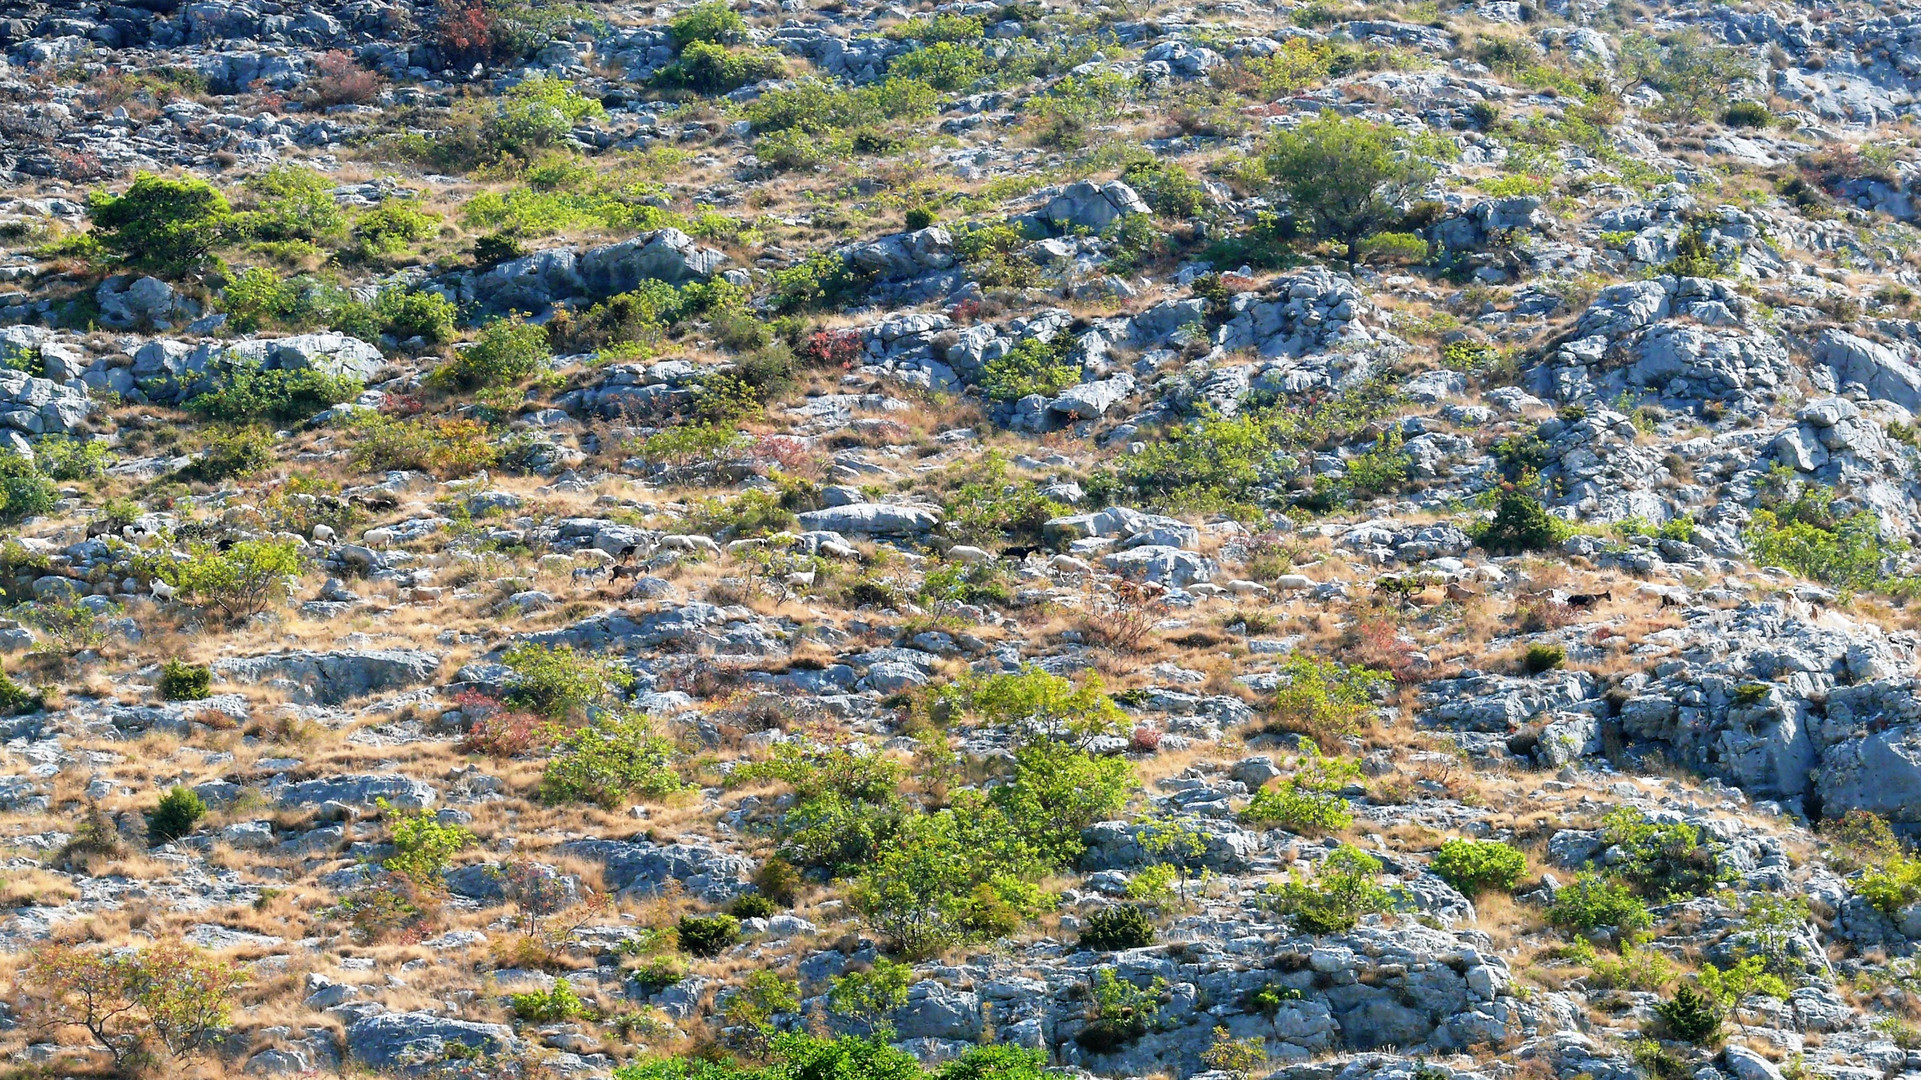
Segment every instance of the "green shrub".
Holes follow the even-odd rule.
[[[1803,482],[1779,469],[1763,482],[1763,505],[1754,511],[1744,538],[1756,563],[1781,566],[1798,574],[1846,590],[1868,590],[1888,583],[1881,566],[1886,556],[1904,553],[1907,545],[1892,538],[1883,537],[1878,516],[1864,508],[1843,517],[1832,505],[1836,494],[1830,488]]]
[[[226,479],[250,477],[270,468],[275,462],[274,441],[270,432],[258,425],[214,431],[200,456],[179,470],[175,475],[181,479],[216,483]]]
[[[904,224],[907,231],[919,231],[933,226],[938,222],[934,210],[924,207],[913,207],[906,210]]]
[[[977,15],[953,15],[943,13],[917,15],[889,29],[887,36],[902,40],[913,40],[928,43],[961,43],[981,40],[985,34],[984,19]]]
[[[1453,838],[1444,843],[1433,859],[1429,869],[1469,898],[1490,891],[1511,891],[1525,872],[1527,861],[1524,853],[1505,842]]]
[[[1697,975],[1700,987],[1717,1004],[1724,1008],[1734,1007],[1749,997],[1757,994],[1783,1001],[1788,999],[1791,989],[1783,979],[1766,971],[1768,961],[1764,956],[1753,955],[1744,957],[1724,971],[1711,963],[1704,963]]]
[[[201,700],[210,696],[212,674],[209,666],[192,664],[175,659],[169,659],[163,665],[158,688],[163,699],[170,701],[186,701]]]
[[[98,480],[104,477],[114,458],[105,440],[55,434],[47,434],[36,439],[33,445],[36,468],[50,479],[60,481]]]
[[[1304,881],[1297,871],[1291,873],[1289,881],[1270,886],[1268,893],[1269,901],[1280,914],[1290,917],[1303,932],[1314,934],[1344,933],[1353,929],[1362,915],[1392,910],[1395,902],[1393,893],[1376,882],[1381,869],[1381,861],[1345,843],[1325,857],[1311,883]]]
[[[315,242],[338,236],[345,229],[345,220],[333,196],[334,180],[314,170],[300,165],[281,164],[249,179],[244,186],[253,199],[253,208],[237,215],[237,225],[242,232],[257,240],[276,242],[297,240]]]
[[[429,345],[443,344],[453,338],[458,310],[456,305],[442,294],[423,291],[418,292],[390,289],[380,293],[375,302],[373,312],[381,331],[403,342],[418,336]]]
[[[1361,666],[1351,666],[1295,652],[1281,665],[1280,673],[1286,680],[1268,705],[1272,727],[1310,737],[1324,748],[1335,749],[1340,738],[1357,733],[1373,714],[1375,696],[1391,683],[1390,674]]]
[[[1081,369],[1066,358],[1066,348],[1071,342],[1065,334],[1045,343],[1037,338],[1023,338],[1003,356],[986,362],[980,380],[981,389],[991,399],[1011,402],[1034,393],[1051,397],[1080,382]]]
[[[1244,821],[1264,826],[1276,826],[1299,834],[1316,835],[1346,829],[1354,821],[1348,802],[1339,792],[1360,777],[1359,765],[1347,759],[1324,757],[1309,743],[1295,773],[1278,784],[1258,790],[1240,816]]]
[[[1546,916],[1550,924],[1569,932],[1582,933],[1607,926],[1623,934],[1651,927],[1653,920],[1644,903],[1624,884],[1590,872],[1577,874],[1574,881],[1557,892]]]
[[[121,265],[165,276],[180,277],[198,270],[207,264],[211,251],[234,220],[228,201],[205,181],[194,179],[170,180],[142,172],[124,194],[116,198],[97,191],[88,198],[88,212],[93,224],[93,237],[103,251]]]
[[[382,816],[390,821],[390,834],[395,853],[383,861],[382,868],[391,873],[404,874],[418,886],[438,887],[453,855],[476,842],[475,834],[461,825],[443,825],[434,810],[424,809],[409,812],[396,807],[383,798],[376,801]]]
[[[336,404],[356,399],[363,389],[361,382],[347,375],[330,375],[312,368],[264,370],[250,363],[232,363],[221,368],[218,389],[190,400],[188,408],[220,423],[239,424],[254,420],[288,423],[308,418]]]
[[[163,555],[149,565],[150,572],[177,589],[182,599],[222,612],[230,621],[241,622],[290,596],[293,580],[300,572],[299,544],[293,540],[239,540],[224,551],[207,544],[192,543],[184,557]]]
[[[1835,861],[1844,873],[1860,865],[1871,866],[1902,858],[1905,853],[1900,840],[1893,832],[1885,818],[1870,811],[1851,810],[1839,818],[1821,822],[1821,834],[1832,844],[1831,856],[1838,856]]]
[[[205,803],[195,791],[183,786],[175,786],[165,793],[147,817],[150,843],[156,845],[168,843],[192,833],[198,823],[208,812]]]
[[[893,1030],[888,1017],[907,1004],[909,987],[914,979],[914,971],[910,965],[878,957],[869,970],[852,972],[834,979],[829,992],[830,1007],[835,1014],[849,1018],[865,1025],[870,1033],[887,1037]]]
[[[533,991],[509,995],[509,1004],[516,1017],[525,1022],[542,1024],[555,1023],[588,1017],[592,1012],[580,998],[565,978],[557,978],[549,991]]]
[[[737,897],[729,907],[728,913],[738,919],[768,918],[778,913],[781,908],[766,896],[758,893],[748,893]]]
[[[1528,646],[1524,653],[1521,666],[1524,673],[1528,675],[1534,675],[1561,668],[1566,662],[1566,650],[1559,646],[1536,644]]]
[[[1156,929],[1144,909],[1130,905],[1119,905],[1090,913],[1080,934],[1079,943],[1081,948],[1099,952],[1119,951],[1146,947],[1153,944]]]
[[[746,490],[734,498],[713,497],[696,504],[687,518],[690,527],[695,531],[714,536],[724,535],[731,538],[755,538],[789,530],[798,524],[796,515],[783,504],[779,492],[759,490]]]
[[[1399,220],[1400,207],[1418,195],[1435,173],[1433,167],[1406,145],[1405,137],[1393,126],[1329,112],[1272,138],[1261,164],[1267,176],[1296,217],[1310,223],[1319,236],[1343,242],[1350,267],[1359,260],[1362,240]]]
[[[726,43],[740,40],[745,37],[747,28],[743,18],[727,4],[718,0],[711,0],[699,4],[675,16],[668,24],[669,34],[677,51],[683,50],[692,43]]]
[[[45,706],[45,695],[32,691],[3,672],[0,672],[0,715],[20,715],[41,711]]]
[[[518,384],[545,370],[551,354],[546,329],[515,317],[494,320],[485,326],[474,344],[458,352],[455,358],[437,372],[436,376],[464,388],[480,388]]]
[[[1036,884],[1048,868],[1017,836],[999,812],[974,797],[958,799],[955,808],[905,817],[853,885],[849,900],[866,925],[895,949],[910,956],[926,956],[954,944],[992,940],[1013,933],[1027,919],[1045,908],[1050,900]]]
[[[684,786],[672,764],[673,746],[668,739],[654,734],[647,718],[605,714],[558,741],[542,775],[538,794],[548,803],[590,802],[611,810],[634,798],[661,799],[678,791]]]
[[[438,215],[402,201],[388,201],[360,216],[353,226],[352,235],[360,252],[368,257],[404,254],[414,244],[427,240],[437,234],[441,221]]]
[[[1136,191],[1156,214],[1164,218],[1182,221],[1199,217],[1206,208],[1206,191],[1186,170],[1176,163],[1151,159],[1132,162],[1122,172],[1121,179]]]
[[[1133,1042],[1158,1024],[1162,996],[1168,986],[1164,978],[1156,975],[1147,987],[1142,987],[1117,976],[1112,967],[1098,970],[1086,993],[1091,1002],[1089,1023],[1076,1037],[1076,1043],[1094,1054],[1110,1053]]]
[[[1475,540],[1492,554],[1513,554],[1554,549],[1572,533],[1567,523],[1549,514],[1539,501],[1512,486],[1503,489],[1499,496],[1493,519],[1471,530]]]
[[[1853,884],[1856,893],[1890,918],[1896,917],[1901,910],[1921,900],[1921,861],[1896,854],[1879,865],[1870,865]]]
[[[1720,1040],[1723,1017],[1722,1009],[1711,997],[1684,984],[1677,989],[1673,998],[1656,1004],[1654,1008],[1668,1035],[1677,1040],[1698,1045],[1709,1045]]]
[[[273,269],[264,267],[247,269],[230,280],[223,291],[222,299],[230,328],[239,333],[251,333],[280,322],[293,312],[298,302],[298,291],[291,283],[283,281]]]
[[[746,437],[734,429],[714,424],[688,424],[661,430],[643,441],[639,448],[639,456],[650,463],[680,465],[718,461],[725,455],[742,447],[747,443]]]
[[[486,128],[486,138],[497,151],[530,159],[536,152],[558,144],[570,134],[574,126],[588,120],[606,118],[605,108],[597,100],[577,93],[571,81],[544,75],[536,75],[511,88],[502,97]]]
[[[487,425],[476,420],[458,419],[430,420],[398,420],[379,414],[365,414],[354,417],[351,426],[357,437],[354,447],[355,460],[362,468],[380,471],[399,469],[423,471],[442,479],[464,476],[498,463],[501,452],[498,439]]]
[[[1359,241],[1357,251],[1361,257],[1368,260],[1400,265],[1416,265],[1427,261],[1429,254],[1429,246],[1426,240],[1416,234],[1404,232],[1377,232]]]
[[[0,450],[0,523],[14,524],[31,517],[51,512],[58,503],[58,493],[51,481],[38,470],[34,462],[13,450]]]
[[[1762,103],[1750,101],[1741,101],[1733,104],[1723,114],[1723,123],[1730,127],[1749,128],[1764,128],[1770,126],[1775,118],[1771,111]]]
[[[676,61],[658,70],[652,78],[652,85],[665,89],[685,89],[701,94],[724,94],[751,83],[782,76],[785,69],[779,55],[762,50],[731,49],[717,44],[695,42],[687,45]]]
[[[992,63],[978,46],[953,42],[937,42],[925,47],[897,56],[890,62],[887,70],[889,74],[922,82],[938,90],[951,93],[971,86],[980,78]]]
[[[512,673],[504,694],[506,704],[557,719],[580,713],[614,699],[632,685],[634,677],[606,659],[578,652],[568,645],[551,646],[526,641],[509,649],[500,660]]]
[[[1623,807],[1608,814],[1604,820],[1604,841],[1618,853],[1609,861],[1612,870],[1644,896],[1659,902],[1709,894],[1722,877],[1714,851],[1705,843],[1700,828],[1685,823],[1659,824],[1649,821],[1637,808]]]
[[[680,948],[691,955],[703,958],[715,957],[735,944],[739,937],[739,921],[730,915],[717,914],[709,916],[686,915],[680,918],[676,926],[677,938]]]

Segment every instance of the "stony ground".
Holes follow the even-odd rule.
[[[0,0],[0,650],[0,1076],[457,1075],[681,1080],[690,1058],[784,1069],[835,1037],[893,1045],[949,1080],[1018,1073],[1316,1080],[1868,1080],[1920,1074],[1921,706],[1917,668],[1921,17],[1864,3],[1096,4],[524,4],[514,0]]]

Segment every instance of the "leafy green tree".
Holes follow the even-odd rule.
[[[196,179],[171,180],[142,172],[124,194],[116,197],[97,191],[88,198],[88,210],[97,244],[118,264],[164,276],[181,278],[205,266],[213,249],[233,222],[233,213],[227,199],[205,181]]]
[[[1190,823],[1174,817],[1151,817],[1140,821],[1137,837],[1141,849],[1159,864],[1172,867],[1178,876],[1182,901],[1186,902],[1188,882],[1195,874],[1206,875],[1202,862],[1207,852],[1207,838]]]
[[[240,623],[288,597],[301,566],[298,543],[290,539],[240,540],[223,552],[208,544],[191,544],[184,559],[164,556],[150,566],[153,574],[178,590],[183,599],[221,611],[228,619]]]
[[[504,652],[500,662],[512,672],[504,697],[508,704],[559,720],[612,700],[633,684],[633,676],[606,658],[580,653],[567,645],[551,646],[524,641]]]
[[[503,151],[524,157],[556,144],[567,137],[575,125],[587,120],[606,118],[605,110],[598,100],[578,93],[571,81],[544,75],[537,75],[514,86],[504,95],[490,124],[490,136]]]
[[[879,957],[868,970],[852,972],[834,979],[829,994],[830,1007],[833,1012],[863,1025],[871,1037],[881,1041],[892,1041],[893,1026],[889,1017],[907,1003],[908,988],[914,980],[913,967]]]
[[[238,363],[225,366],[217,389],[192,399],[187,407],[219,422],[236,423],[265,419],[281,424],[304,420],[333,405],[355,399],[364,387],[352,376],[332,375],[310,368],[264,370],[251,363]]]
[[[1473,532],[1475,540],[1492,554],[1515,554],[1553,549],[1572,533],[1568,524],[1548,513],[1539,501],[1513,485],[1506,485],[1500,492],[1493,518]]]
[[[1546,916],[1550,924],[1565,931],[1580,933],[1602,927],[1611,927],[1622,933],[1645,929],[1652,925],[1653,919],[1643,902],[1626,885],[1590,872],[1583,872],[1556,893]]]
[[[1124,808],[1135,781],[1133,766],[1122,756],[1096,756],[1043,737],[1016,746],[1011,780],[991,789],[990,798],[1011,825],[1046,861],[1056,866],[1071,866],[1083,854],[1082,830],[1096,822],[1109,819]]]
[[[1076,682],[1030,666],[1017,673],[990,676],[966,686],[952,688],[939,699],[975,709],[989,724],[1053,738],[1083,751],[1097,738],[1117,734],[1126,716],[1110,698],[1096,675]]]
[[[684,51],[691,43],[724,44],[741,40],[746,34],[746,24],[742,17],[727,4],[718,0],[709,0],[685,11],[673,18],[668,25],[668,31],[677,51]]]
[[[850,901],[866,923],[893,948],[908,956],[925,956],[951,944],[992,939],[1009,933],[1046,905],[1048,898],[1036,884],[1047,868],[1044,859],[1016,836],[1001,817],[984,804],[958,804],[956,808],[905,818],[895,839],[880,851],[852,887]]]
[[[1398,221],[1402,206],[1418,195],[1434,176],[1434,168],[1418,157],[1395,127],[1329,113],[1273,137],[1263,159],[1264,172],[1297,216],[1309,223],[1317,235],[1344,243],[1350,268],[1359,259],[1360,241]]]
[[[203,1050],[212,1035],[225,1026],[236,994],[248,984],[248,976],[241,967],[173,937],[139,948],[117,949],[61,944],[45,945],[35,951],[21,972],[20,987],[32,1012],[51,1026],[84,1028],[96,1045],[110,1052],[117,1073],[152,1067],[168,1056],[179,1057]]]
[[[1304,754],[1294,773],[1277,784],[1257,791],[1241,815],[1243,820],[1257,824],[1278,826],[1293,832],[1313,835],[1341,830],[1352,824],[1353,818],[1348,802],[1339,792],[1360,777],[1359,765],[1347,759],[1323,757],[1311,742],[1303,742]]]
[[[1065,359],[1065,346],[1070,342],[1065,334],[1045,343],[1037,338],[1023,338],[1004,355],[985,362],[980,387],[990,398],[1001,401],[1012,401],[1034,394],[1053,396],[1078,383],[1081,376],[1081,368]]]

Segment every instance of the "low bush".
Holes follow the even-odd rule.
[[[1549,514],[1539,501],[1517,488],[1510,486],[1503,489],[1498,497],[1494,518],[1470,530],[1475,540],[1491,554],[1514,554],[1554,549],[1571,534],[1571,527],[1565,522]]]
[[[1566,660],[1566,650],[1559,646],[1536,644],[1530,646],[1523,652],[1521,667],[1524,673],[1528,675],[1540,674],[1563,667]]]
[[[1601,928],[1610,928],[1624,934],[1649,928],[1654,920],[1642,900],[1626,885],[1590,872],[1583,872],[1555,894],[1555,898],[1547,913],[1548,923],[1571,933],[1582,933]]]
[[[354,417],[351,427],[357,437],[354,446],[355,461],[361,468],[376,471],[400,469],[426,472],[442,480],[465,476],[498,463],[502,450],[490,427],[480,421],[463,419],[399,420],[379,414],[364,414]]]
[[[163,555],[148,565],[151,572],[177,589],[181,598],[219,612],[235,623],[244,621],[287,599],[301,567],[298,543],[293,539],[238,540],[224,551],[206,544],[191,544],[183,557]]]
[[[163,665],[158,685],[158,689],[163,699],[170,701],[186,701],[201,700],[210,696],[212,674],[209,666],[197,665],[170,658]]]
[[[590,1017],[593,1011],[579,997],[565,978],[556,978],[550,990],[519,993],[509,995],[509,1005],[517,1018],[528,1023],[549,1024]]]
[[[512,672],[504,697],[505,703],[557,719],[584,714],[591,707],[614,700],[635,681],[631,675],[605,658],[581,653],[568,646],[549,646],[528,642],[513,646],[502,657],[502,664]]]
[[[1082,948],[1100,952],[1119,951],[1147,947],[1154,942],[1155,928],[1147,913],[1138,906],[1120,905],[1092,912],[1080,934],[1079,943]]]
[[[632,799],[661,799],[680,790],[683,784],[672,764],[673,750],[671,741],[654,733],[648,719],[607,714],[558,741],[542,775],[539,787],[540,798],[548,803],[589,802],[611,810]]]
[[[349,376],[335,376],[310,368],[263,370],[254,364],[231,364],[219,372],[219,388],[190,400],[188,408],[220,423],[237,424],[258,420],[286,423],[304,420],[336,404],[354,400],[363,390],[361,382]]]
[[[1656,1004],[1654,1008],[1667,1034],[1673,1039],[1698,1045],[1708,1045],[1718,1041],[1722,1032],[1723,1012],[1721,1006],[1709,995],[1683,984],[1671,999]]]
[[[214,431],[201,455],[175,473],[179,479],[217,483],[224,480],[251,477],[272,467],[275,461],[273,436],[265,428],[251,425]]]
[[[1244,821],[1263,826],[1274,826],[1305,835],[1318,835],[1347,828],[1354,821],[1348,801],[1338,792],[1361,777],[1359,765],[1349,759],[1323,757],[1309,742],[1295,773],[1276,784],[1257,791],[1241,815]]]
[[[551,354],[546,329],[515,317],[494,320],[483,328],[474,344],[458,352],[454,359],[436,373],[437,377],[458,386],[471,389],[518,384],[545,370]]]
[[[737,919],[768,918],[778,913],[780,909],[772,899],[758,893],[748,893],[740,896],[729,906],[728,913]]]
[[[1313,934],[1345,933],[1353,929],[1361,916],[1391,910],[1395,902],[1394,894],[1377,883],[1381,861],[1352,846],[1344,844],[1324,857],[1312,882],[1304,881],[1296,870],[1286,882],[1269,887],[1268,900],[1277,912],[1292,919],[1302,932]]]
[[[1604,840],[1613,850],[1608,863],[1612,871],[1646,898],[1661,902],[1708,895],[1723,878],[1715,853],[1698,827],[1683,823],[1657,824],[1633,807],[1621,807],[1604,818]]]
[[[1059,335],[1052,341],[1044,342],[1036,338],[1023,338],[1004,355],[985,363],[980,380],[981,389],[990,399],[1012,401],[1034,394],[1053,396],[1081,381],[1081,369],[1066,358],[1066,348],[1072,341],[1067,335]]]
[[[1432,860],[1430,868],[1438,876],[1470,898],[1489,891],[1511,891],[1525,872],[1527,861],[1524,852],[1504,842],[1454,838],[1445,842]]]
[[[708,916],[689,915],[681,917],[676,925],[677,942],[682,950],[696,957],[709,958],[717,956],[735,944],[739,938],[739,920],[725,913]]]
[[[28,518],[52,512],[58,501],[58,493],[50,479],[39,471],[34,461],[13,450],[0,450],[0,523],[16,524]]]
[[[432,292],[389,289],[380,293],[373,306],[373,314],[378,322],[380,331],[404,342],[417,337],[429,345],[443,344],[453,338],[458,310],[456,305],[444,295]]]
[[[439,215],[400,201],[388,201],[362,214],[354,223],[351,234],[360,253],[369,257],[399,255],[407,252],[411,247],[436,235],[442,222]]]
[[[706,0],[676,15],[668,24],[668,32],[676,51],[684,51],[692,43],[724,43],[738,41],[746,36],[747,29],[743,18],[728,5],[720,0]]]
[[[208,810],[202,798],[191,788],[176,786],[166,792],[147,816],[149,842],[156,845],[165,844],[191,834],[201,819],[206,816]]]
[[[228,200],[205,181],[197,179],[171,180],[142,172],[124,194],[114,197],[98,191],[88,199],[88,212],[93,224],[92,239],[115,264],[168,277],[182,277],[208,264],[213,249],[234,221]]]

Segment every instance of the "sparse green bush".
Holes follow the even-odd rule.
[[[221,368],[218,388],[190,400],[189,408],[219,423],[237,424],[263,419],[283,424],[305,419],[333,405],[355,399],[363,390],[361,382],[349,376],[328,374],[312,368],[264,370],[250,363],[234,363]]]
[[[509,1004],[516,1017],[524,1022],[546,1024],[574,1020],[591,1015],[591,1010],[579,997],[565,977],[556,979],[548,991],[533,991],[509,995]]]
[[[714,957],[736,944],[739,934],[739,921],[731,916],[722,914],[707,916],[687,915],[680,918],[676,926],[677,938],[680,948],[691,955],[704,958]]]
[[[281,242],[293,240],[317,242],[338,236],[345,229],[345,220],[333,196],[334,180],[312,169],[295,164],[279,164],[247,180],[245,187],[253,200],[254,207],[235,216],[239,230],[258,241]]]
[[[1155,927],[1145,911],[1134,905],[1119,905],[1090,913],[1080,934],[1079,943],[1081,948],[1099,952],[1119,951],[1146,947],[1152,944],[1155,936]]]
[[[439,215],[398,200],[385,202],[361,215],[353,224],[352,235],[360,252],[368,257],[404,254],[413,245],[433,237],[438,231],[441,220]]]
[[[476,841],[474,834],[462,825],[442,825],[435,811],[428,809],[406,812],[382,798],[375,800],[382,816],[390,822],[389,829],[395,853],[383,861],[382,868],[391,873],[405,874],[415,884],[431,888],[439,885],[453,856]]]
[[[1634,807],[1621,807],[1604,818],[1604,841],[1619,853],[1609,861],[1612,871],[1646,898],[1661,902],[1708,894],[1722,878],[1715,855],[1698,827],[1684,823],[1656,824]]]
[[[661,799],[682,789],[682,781],[672,764],[673,750],[670,740],[654,734],[648,718],[605,714],[558,741],[542,775],[539,790],[542,800],[550,803],[591,802],[611,810],[631,799]]]
[[[1263,826],[1276,826],[1296,833],[1315,835],[1346,829],[1353,821],[1348,801],[1338,792],[1361,777],[1359,765],[1349,759],[1324,757],[1309,742],[1293,775],[1256,792],[1241,816],[1244,821]]]
[[[1178,164],[1152,159],[1132,162],[1122,171],[1121,180],[1136,190],[1158,216],[1178,221],[1184,221],[1199,217],[1206,208],[1206,194],[1200,183]]]
[[[1353,929],[1362,915],[1392,910],[1395,896],[1376,881],[1381,869],[1381,861],[1345,843],[1325,857],[1310,884],[1295,871],[1287,881],[1269,887],[1268,898],[1277,912],[1291,918],[1302,931],[1312,934],[1344,933]]]
[[[189,701],[206,699],[210,694],[212,674],[209,666],[192,664],[175,659],[169,659],[163,665],[158,687],[162,698],[169,701]]]
[[[0,523],[14,524],[31,517],[51,512],[58,503],[58,493],[50,480],[38,470],[34,462],[13,450],[0,450]]]
[[[36,468],[50,479],[58,481],[76,481],[97,480],[104,477],[114,458],[105,439],[48,434],[35,439],[34,446]]]
[[[914,979],[914,971],[910,965],[878,957],[869,970],[852,972],[834,979],[829,992],[830,1009],[835,1013],[865,1025],[871,1034],[884,1037],[890,1035],[893,1030],[888,1018],[907,1003],[909,987]]]
[[[441,344],[453,339],[458,308],[445,296],[435,292],[389,289],[379,294],[374,304],[374,314],[379,323],[381,331],[403,342],[418,337],[430,345]]]
[[[1002,401],[1013,401],[1032,394],[1052,396],[1078,383],[1081,376],[1080,368],[1066,359],[1065,348],[1070,342],[1066,335],[1061,335],[1049,343],[1035,338],[1023,338],[1003,356],[986,362],[980,381],[981,390],[991,398]]]
[[[29,689],[5,673],[0,671],[0,715],[20,715],[41,711],[45,706],[45,696]]]
[[[702,94],[724,94],[751,83],[782,76],[785,68],[778,54],[753,49],[732,49],[717,44],[695,42],[687,45],[676,61],[658,70],[652,78],[653,85],[665,89],[683,89]]]
[[[564,140],[576,125],[588,120],[606,118],[605,110],[598,100],[577,93],[571,81],[544,75],[536,75],[509,89],[500,101],[486,128],[487,138],[499,151],[525,158]]]
[[[1723,123],[1730,127],[1747,128],[1766,128],[1774,122],[1775,116],[1763,103],[1751,101],[1742,101],[1732,104],[1722,115]]]
[[[212,250],[234,219],[228,200],[203,180],[195,179],[171,180],[143,172],[123,195],[115,197],[97,191],[88,198],[88,212],[94,226],[92,236],[102,250],[119,265],[171,277],[182,277],[206,266]]]
[[[500,661],[513,673],[504,695],[507,704],[557,719],[581,714],[616,697],[633,684],[633,676],[606,659],[578,652],[568,645],[551,646],[526,641],[508,650]]]
[[[1626,885],[1590,872],[1583,872],[1556,893],[1546,916],[1550,924],[1568,932],[1581,933],[1608,926],[1625,935],[1652,926],[1652,917],[1645,905]]]
[[[746,36],[746,25],[742,17],[727,4],[718,0],[711,0],[696,5],[674,17],[668,24],[668,31],[676,50],[684,50],[692,43],[727,43],[740,40]]]
[[[485,326],[474,344],[458,352],[455,358],[437,372],[435,376],[455,385],[471,389],[517,384],[543,371],[551,355],[545,329],[515,317],[494,320]]]
[[[195,791],[183,786],[175,786],[165,793],[147,817],[150,843],[155,845],[166,844],[192,833],[197,824],[208,812],[205,803]]]
[[[1282,664],[1280,673],[1285,680],[1267,707],[1274,727],[1311,737],[1324,748],[1336,752],[1338,739],[1358,732],[1372,716],[1375,695],[1392,683],[1390,674],[1361,666],[1351,666],[1296,652]]]
[[[1444,843],[1433,859],[1430,868],[1439,877],[1470,898],[1489,891],[1511,891],[1525,872],[1527,861],[1524,852],[1504,842],[1453,838]]]
[[[501,452],[499,442],[488,425],[475,420],[460,419],[426,420],[398,420],[379,414],[365,414],[354,417],[350,428],[358,435],[353,448],[356,462],[363,468],[379,471],[399,469],[423,471],[442,479],[464,476],[498,463]]]
[[[889,64],[887,73],[922,82],[938,90],[951,93],[973,85],[992,64],[979,47],[969,44],[950,42],[937,42],[896,57]]]
[[[207,544],[192,544],[184,557],[161,555],[148,565],[153,574],[177,589],[183,599],[220,612],[236,623],[258,614],[289,596],[301,566],[298,545],[294,540],[259,539],[238,541],[224,551]]]
[[[1395,127],[1329,112],[1272,138],[1262,162],[1265,172],[1296,216],[1311,223],[1320,236],[1345,243],[1347,263],[1357,263],[1362,240],[1398,221],[1399,207],[1418,194],[1435,173],[1433,168],[1415,154]]]

